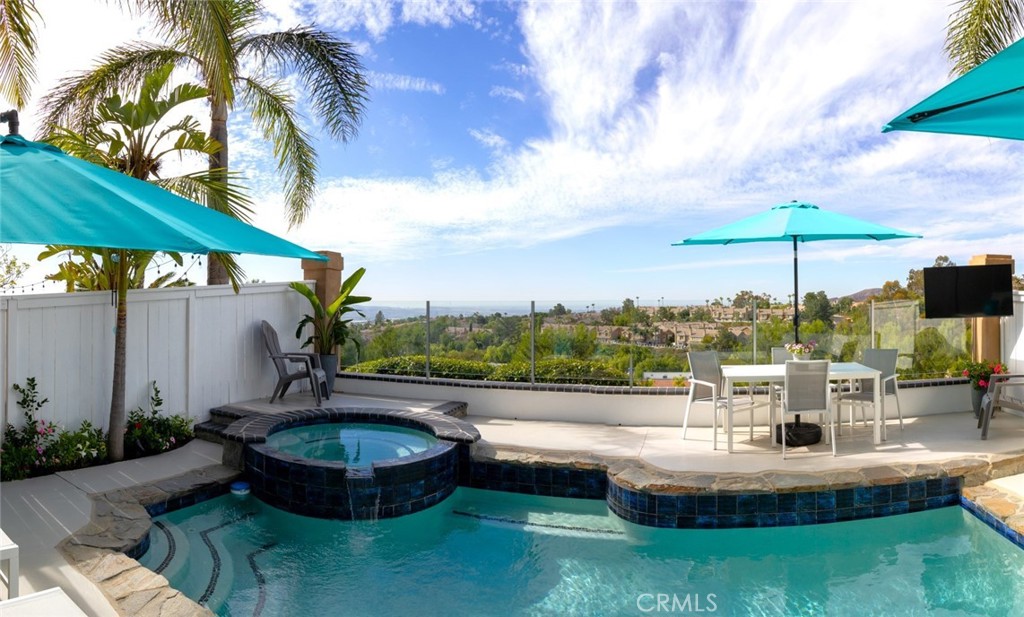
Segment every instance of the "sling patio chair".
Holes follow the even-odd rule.
[[[827,421],[829,425],[829,431],[826,435],[826,443],[829,442],[829,432],[831,434],[832,455],[836,456],[835,422],[829,378],[830,360],[797,361],[791,360],[786,363],[782,411],[784,423],[787,414],[820,414],[822,422]],[[786,459],[786,430],[782,430],[782,449],[783,459]]]
[[[321,368],[318,355],[313,353],[299,352],[282,352],[276,330],[265,319],[262,323],[262,332],[269,355],[273,362],[278,374],[278,380],[270,400],[272,404],[276,398],[282,398],[292,383],[296,381],[309,380],[311,387],[318,407],[322,404],[322,397],[331,398],[328,390],[326,372]],[[293,370],[288,367],[297,363],[298,367]]]
[[[899,400],[896,368],[898,356],[898,349],[864,349],[862,365],[881,371],[880,381],[881,385],[880,399],[889,396],[894,396],[901,432],[904,426]],[[849,392],[839,392],[838,399],[838,418],[840,435],[842,430],[842,408],[844,404],[850,405],[850,422],[851,430],[854,425],[854,406],[860,407],[862,424],[867,424],[864,407],[874,404],[874,381],[870,379],[853,380]],[[883,403],[881,421],[885,423],[884,408]]]
[[[724,379],[716,350],[687,353],[692,376],[689,382],[689,391],[683,421],[683,439],[685,439],[691,407],[696,404],[707,404],[712,407],[713,449],[717,449],[719,416],[728,412],[727,394],[723,391]],[[750,436],[753,440],[754,409],[764,404],[755,401],[751,389],[749,395],[741,398],[734,397],[733,406],[733,414],[743,411],[749,411],[750,417],[749,424]],[[723,421],[722,426],[727,426]]]

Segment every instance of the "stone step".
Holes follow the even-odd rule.
[[[223,444],[225,440],[222,433],[227,426],[211,420],[206,422],[201,423],[194,425],[194,432],[195,438],[214,443]]]
[[[239,419],[247,416],[250,412],[241,410],[227,406],[210,409],[210,421],[223,426],[227,426]]]

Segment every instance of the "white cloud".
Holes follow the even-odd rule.
[[[489,129],[482,130],[474,129],[470,129],[469,134],[484,146],[492,150],[502,150],[507,147],[508,143],[506,139]]]
[[[445,89],[443,85],[423,78],[387,73],[380,73],[372,71],[367,71],[366,77],[372,88],[382,89],[421,92],[429,92],[440,95],[445,93]]]
[[[403,21],[423,25],[438,25],[446,28],[457,22],[472,23],[476,15],[475,5],[470,0],[410,0],[403,2],[401,16]]]
[[[978,211],[1005,212],[1024,187],[1012,164],[1020,144],[952,136],[879,134],[883,123],[947,81],[941,40],[948,9],[932,2],[868,3],[754,3],[749,5],[674,3],[534,3],[522,5],[519,18],[530,74],[536,76],[551,133],[503,153],[485,169],[429,178],[335,179],[324,193],[323,225],[333,216],[361,233],[350,240],[377,258],[412,256],[424,251],[469,251],[498,246],[529,246],[623,224],[665,224],[667,242],[791,199],[806,199],[833,210],[920,232],[940,244],[963,233],[963,221]],[[382,209],[390,215],[356,222],[346,216],[343,203]],[[907,242],[884,249],[903,255],[937,250],[935,244]],[[1022,223],[1000,220],[1007,241],[1022,239]],[[481,144],[497,144],[494,133],[470,131]]]
[[[513,88],[504,86],[493,86],[489,92],[489,96],[514,100],[524,102],[526,97],[522,92]]]

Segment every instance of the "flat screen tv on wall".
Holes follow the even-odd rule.
[[[938,267],[924,268],[925,318],[982,317],[1013,315],[1012,291],[1012,267],[1008,264],[978,266]]]

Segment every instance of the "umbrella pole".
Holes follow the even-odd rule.
[[[793,262],[794,284],[794,293],[793,302],[794,314],[793,318],[794,330],[794,339],[796,343],[800,343],[799,330],[799,312],[798,289],[798,252],[797,237],[793,235]],[[801,421],[800,414],[795,414],[795,425],[800,427]]]
[[[793,302],[794,314],[793,318],[795,342],[800,343],[799,330],[798,277],[798,264],[797,241],[797,237],[793,235],[793,264],[794,286],[794,293]]]

